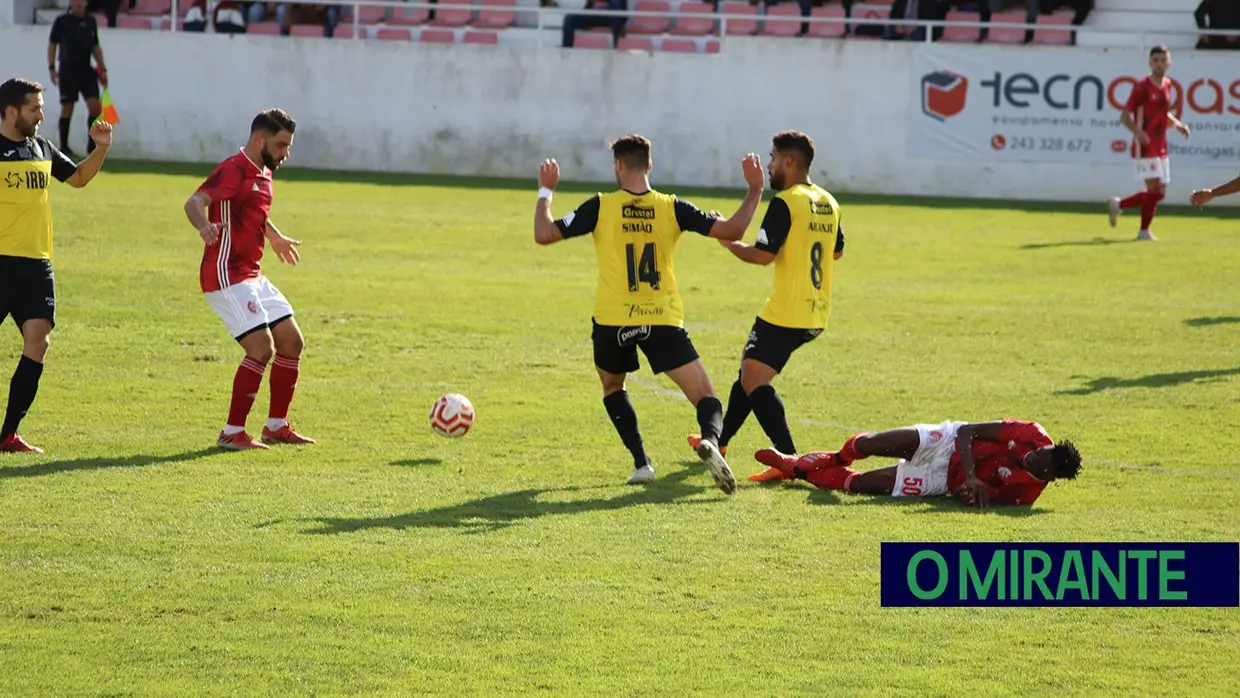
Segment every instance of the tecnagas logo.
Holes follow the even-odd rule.
[[[965,107],[968,88],[968,79],[964,76],[945,69],[923,76],[921,83],[921,92],[922,110],[924,114],[939,121],[943,121],[960,113]]]
[[[1087,606],[1240,607],[1240,544],[1224,543],[881,543],[881,606]]]

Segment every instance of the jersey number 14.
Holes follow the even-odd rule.
[[[655,243],[644,243],[639,259],[637,255],[635,243],[627,243],[626,248],[627,276],[629,291],[634,292],[638,291],[640,283],[644,283],[656,291],[660,288],[660,274],[657,268]]]

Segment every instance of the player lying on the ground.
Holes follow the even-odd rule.
[[[1197,207],[1201,207],[1215,198],[1230,195],[1240,191],[1240,176],[1226,183],[1209,189],[1196,190],[1191,193],[1191,203]]]
[[[799,457],[787,456],[769,448],[758,451],[754,457],[769,468],[748,479],[758,481],[801,478],[821,488],[860,494],[917,497],[939,496],[951,493],[957,500],[984,508],[990,504],[1025,505],[1034,503],[1048,483],[1060,479],[1075,479],[1081,470],[1081,456],[1071,441],[1054,442],[1038,422],[1010,420],[973,423],[948,420],[939,425],[921,424],[875,433],[864,432],[849,438],[838,452],[812,452]],[[898,464],[862,473],[849,467],[853,462],[872,456],[899,458]]]

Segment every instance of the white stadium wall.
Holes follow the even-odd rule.
[[[213,163],[235,152],[255,111],[274,104],[288,109],[300,122],[291,167],[527,177],[533,183],[540,159],[555,156],[568,180],[609,181],[612,175],[605,139],[628,131],[646,134],[655,141],[655,181],[660,185],[741,187],[740,158],[745,151],[768,152],[770,135],[783,128],[803,128],[819,142],[816,179],[841,192],[1052,200],[1098,201],[1136,187],[1130,162],[1115,141],[1125,136],[1112,107],[1095,110],[1093,86],[1107,84],[1111,101],[1127,96],[1121,70],[1140,76],[1146,61],[1145,51],[955,45],[870,41],[821,41],[728,37],[721,54],[645,54],[582,50],[167,33],[104,29],[101,33],[121,122],[114,152],[119,157]],[[1189,143],[1204,147],[1189,155],[1173,154],[1169,202],[1185,202],[1190,189],[1228,180],[1240,167],[1240,60],[1213,52],[1177,52],[1171,74],[1190,81],[1187,120],[1205,124]],[[1,72],[46,80],[47,26],[0,26]],[[1024,123],[1038,114],[1047,117],[1040,126]],[[1058,115],[1075,119],[1055,127]]]

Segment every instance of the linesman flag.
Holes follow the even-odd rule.
[[[101,106],[101,113],[95,120],[95,122],[102,120],[114,126],[119,123],[119,116],[117,110],[108,90],[108,84],[106,71],[100,70],[98,72],[101,84],[100,100]]]

